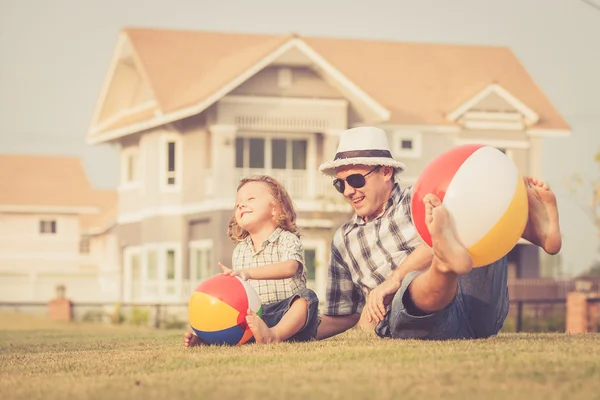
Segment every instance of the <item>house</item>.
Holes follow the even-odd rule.
[[[121,31],[87,136],[89,145],[111,143],[120,149],[121,163],[117,225],[123,271],[123,301],[186,302],[193,287],[207,277],[218,272],[217,261],[229,265],[234,245],[227,236],[227,226],[233,210],[236,186],[241,177],[251,174],[270,174],[280,180],[289,191],[298,210],[311,286],[324,297],[330,241],[336,228],[351,215],[351,209],[318,171],[320,163],[334,156],[340,132],[353,126],[376,125],[388,132],[394,155],[405,162],[404,184],[411,184],[431,159],[455,145],[478,142],[499,148],[512,158],[523,175],[541,175],[541,143],[545,136],[568,136],[571,129],[509,49],[501,47],[443,45],[306,37],[295,35],[266,35],[156,29],[125,29]],[[512,268],[523,276],[524,262],[538,269],[538,250],[522,242],[511,254]]]
[[[108,302],[118,300],[119,274],[119,257],[117,241],[114,231],[117,213],[117,193],[113,190],[95,190],[90,186],[81,161],[74,157],[25,155],[0,155],[0,302],[46,302],[55,297],[57,286],[65,286],[67,298],[79,302]]]

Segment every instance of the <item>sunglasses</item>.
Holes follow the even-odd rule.
[[[374,171],[379,169],[381,166],[377,166],[364,175],[359,173],[350,175],[344,179],[346,180],[338,178],[333,181],[333,185],[339,193],[344,193],[345,189],[345,183],[347,182],[349,186],[356,189],[361,188],[366,185],[366,177]]]

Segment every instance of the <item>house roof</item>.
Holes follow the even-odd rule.
[[[446,116],[491,84],[498,84],[538,114],[540,118],[532,129],[569,130],[569,126],[512,52],[504,47],[440,44],[406,43],[401,42],[311,37],[300,38],[296,35],[261,35],[196,31],[152,29],[124,29],[123,33],[129,40],[142,74],[151,86],[157,105],[156,114],[165,115],[205,101],[266,57],[292,40],[301,40],[361,90],[391,113],[387,124],[410,125],[454,125]],[[131,119],[125,119],[94,133],[98,134],[132,124]],[[133,122],[144,122],[144,116],[136,115]]]
[[[147,78],[162,112],[167,113],[201,101],[228,83],[259,60],[285,43],[290,36],[252,35],[244,35],[225,33],[147,29],[124,29]]]
[[[100,209],[97,213],[89,214],[81,214],[80,219],[81,225],[84,231],[92,233],[99,233],[111,226],[116,222],[118,213],[118,193],[114,190],[92,190],[90,198],[92,203]]]
[[[390,123],[403,124],[424,124],[443,125],[452,124],[444,117],[474,96],[489,85],[495,83],[500,85],[541,116],[537,129],[569,129],[568,125],[511,51],[503,47],[446,45],[317,38],[305,38],[306,43],[320,53],[346,76],[391,111]],[[357,59],[356,54],[362,55]]]
[[[115,191],[104,191],[94,190],[90,185],[81,160],[75,157],[38,155],[0,154],[0,209],[7,211],[47,213],[66,213],[83,215],[82,220],[89,227],[110,223],[117,206],[117,197]]]

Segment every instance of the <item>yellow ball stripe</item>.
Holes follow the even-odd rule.
[[[216,298],[201,292],[193,292],[190,299],[188,310],[188,318],[191,326],[195,329],[206,332],[218,331],[236,326],[239,313],[236,309]]]
[[[473,260],[473,266],[478,267],[487,265],[496,261],[508,253],[516,244],[522,235],[526,225],[528,216],[528,204],[526,187],[521,176],[519,175],[514,195],[507,209],[494,226],[476,243],[467,249],[471,255]]]

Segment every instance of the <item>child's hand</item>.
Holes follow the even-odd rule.
[[[251,278],[248,272],[243,270],[232,270],[232,269],[225,266],[221,263],[219,262],[218,264],[221,269],[222,270],[224,275],[238,276],[242,279],[246,281]]]
[[[224,275],[231,275],[234,271],[231,269],[222,264],[223,263],[218,262],[218,265],[222,271]]]

